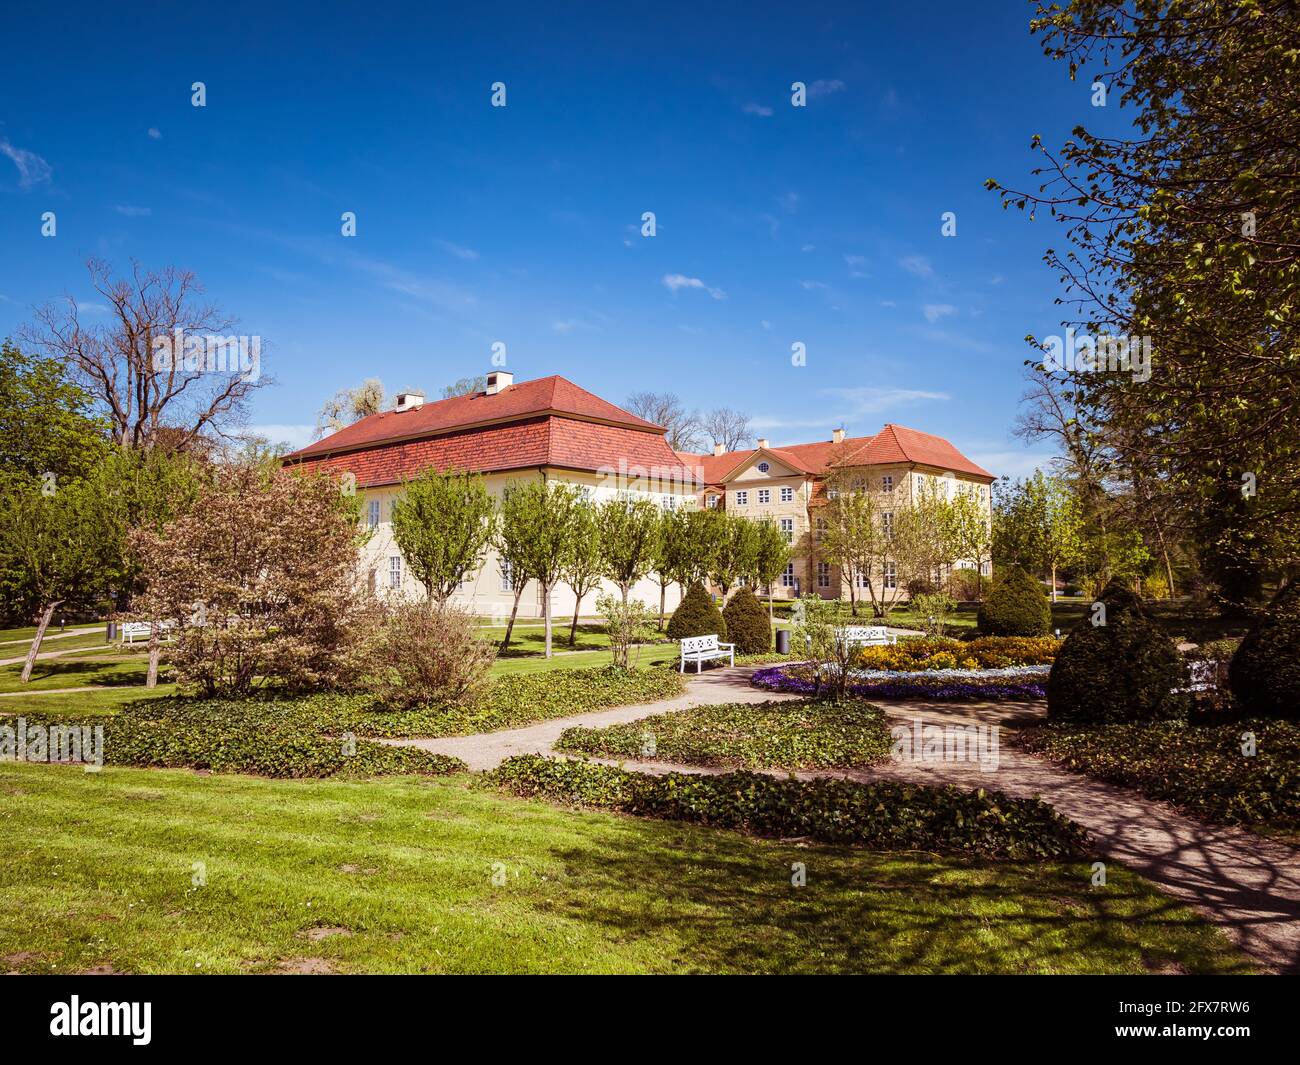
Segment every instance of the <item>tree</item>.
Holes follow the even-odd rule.
[[[340,390],[330,399],[325,402],[318,413],[315,434],[318,438],[329,432],[334,432],[365,417],[381,412],[386,406],[386,394],[382,381],[374,377],[366,379],[360,386]]]
[[[721,592],[724,603],[731,589],[746,579],[752,579],[757,567],[759,537],[757,525],[745,517],[723,513],[721,517],[719,542],[710,576]]]
[[[442,398],[453,398],[465,395],[470,395],[485,391],[486,387],[486,376],[481,375],[472,377],[461,378],[442,389]]]
[[[584,500],[575,512],[571,548],[564,565],[563,579],[575,593],[575,604],[569,639],[569,647],[576,647],[576,631],[583,599],[600,585],[601,573],[601,562],[599,538],[595,506]]]
[[[166,619],[175,624],[175,642],[167,653],[181,683],[195,686],[205,695],[246,693],[255,687],[274,684],[304,690],[334,685],[352,638],[359,600],[354,591],[360,539],[356,497],[342,493],[338,482],[325,474],[306,474],[261,464],[218,466],[191,506],[159,530],[144,527],[133,532],[130,539],[146,582],[132,609],[141,619]]]
[[[130,277],[115,279],[109,264],[94,258],[87,263],[92,288],[109,304],[108,325],[83,323],[78,302],[70,296],[61,304],[50,304],[38,310],[35,323],[20,331],[24,341],[64,363],[74,380],[92,399],[108,422],[113,441],[138,448],[151,442],[161,429],[170,428],[179,447],[188,447],[204,434],[221,434],[228,426],[238,423],[253,392],[270,381],[261,371],[261,337],[233,337],[234,322],[215,306],[199,301],[204,290],[193,273],[171,266],[154,273],[133,262]]]
[[[410,571],[424,587],[430,599],[441,605],[445,603],[467,578],[481,567],[494,534],[494,504],[482,476],[453,470],[439,471],[429,467],[414,479],[405,483],[392,512],[393,537]]]
[[[699,411],[686,411],[677,395],[673,393],[655,393],[643,391],[631,394],[626,401],[626,409],[635,415],[667,429],[666,439],[669,447],[677,451],[693,452],[700,450],[703,440]]]
[[[65,482],[10,479],[0,495],[0,573],[4,575],[6,601],[25,604],[38,624],[19,679],[28,683],[46,631],[57,609],[85,609],[98,603],[107,592],[110,575],[114,572],[112,545],[114,535],[107,504],[94,479],[76,479]]]
[[[711,411],[701,419],[700,428],[714,446],[721,445],[725,451],[733,451],[740,448],[753,438],[750,415],[722,406]]]
[[[1045,257],[1060,273],[1075,328],[1098,339],[1059,374],[1066,409],[1097,459],[1096,479],[1134,487],[1140,513],[1160,521],[1155,540],[1172,578],[1162,530],[1187,528],[1204,566],[1258,601],[1266,576],[1283,573],[1300,559],[1300,441],[1289,414],[1300,406],[1298,280],[1300,273],[1300,102],[1294,4],[1229,0],[1072,0],[1058,9],[1043,8],[1031,24],[1049,56],[1068,63],[1072,78],[1084,66],[1096,66],[1095,85],[1127,107],[1132,134],[1100,135],[1078,127],[1058,153],[1050,152],[1036,136],[1032,145],[1046,156],[1036,191],[1016,191],[990,180],[1005,206],[1048,211],[1064,225],[1068,246]],[[1248,492],[1251,504],[1225,513],[1220,501],[1228,491]],[[1226,567],[1214,557],[1226,550]]]
[[[577,487],[562,482],[530,481],[510,487],[503,502],[501,530],[502,555],[510,560],[512,575],[519,573],[540,584],[545,632],[545,657],[551,657],[552,645],[551,593],[556,584],[560,582],[573,549],[573,542],[580,519],[578,513],[584,507]],[[515,617],[513,611],[503,646],[507,646]],[[515,600],[515,610],[520,597],[517,590]]]
[[[676,563],[679,583],[684,594],[689,585],[705,581],[713,569],[722,539],[725,521],[725,512],[717,508],[707,509],[688,509],[683,512],[683,522],[675,529],[679,540]]]
[[[773,590],[775,583],[781,576],[790,560],[792,549],[785,535],[773,521],[765,520],[758,524],[754,566],[755,582],[767,587],[769,631],[774,625],[773,608]]]
[[[639,498],[615,499],[606,500],[598,507],[596,517],[603,575],[619,587],[623,603],[627,604],[631,587],[650,572],[654,563],[659,528],[658,509],[648,500]]]
[[[27,355],[7,340],[0,344],[0,478],[39,478],[49,473],[61,481],[86,475],[106,452],[107,423],[92,416],[90,397],[69,380],[64,364],[58,359]]]
[[[632,645],[639,647],[654,636],[653,616],[646,604],[639,600],[620,599],[608,594],[600,594],[597,599],[597,609],[605,621],[611,647],[613,667],[626,670],[632,668],[630,652]]]
[[[999,493],[995,545],[1001,559],[1047,576],[1051,585],[1052,602],[1056,601],[1056,577],[1058,569],[1074,565],[1085,559],[1085,529],[1082,509],[1075,493],[1065,481],[1037,470],[1030,478],[1007,486]],[[1105,551],[1108,556],[1112,554],[1116,545],[1111,544]]]
[[[827,502],[819,519],[824,525],[821,536],[821,553],[829,563],[836,566],[849,589],[851,613],[856,617],[858,613],[858,586],[868,584],[872,559],[876,554],[876,542],[884,530],[873,496],[868,492],[854,489],[847,483],[844,474],[831,475],[827,482]]]
[[[949,533],[958,560],[973,563],[976,574],[982,574],[991,562],[993,542],[992,525],[989,508],[984,504],[981,493],[960,491],[950,503],[949,516]]]

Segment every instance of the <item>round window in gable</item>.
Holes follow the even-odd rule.
[[[760,472],[765,473],[769,472],[770,468],[770,464],[765,461],[761,462],[757,465],[757,468]]]

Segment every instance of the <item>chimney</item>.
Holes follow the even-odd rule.
[[[757,447],[760,449],[767,449],[769,446],[769,442],[768,438],[757,438]]]
[[[713,447],[713,456],[719,456],[725,454],[725,446],[721,443],[715,443]]]
[[[832,433],[832,442],[836,444],[842,443],[845,437],[845,430],[842,428],[835,428]]]
[[[396,397],[394,410],[398,413],[411,410],[418,410],[423,406],[425,398],[422,393],[414,392],[399,392]]]
[[[502,370],[496,370],[486,374],[486,394],[493,395],[505,390],[513,384],[513,373]]]

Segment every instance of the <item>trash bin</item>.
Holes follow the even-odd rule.
[[[780,654],[788,654],[790,646],[790,633],[788,629],[779,629],[776,633],[776,651]]]

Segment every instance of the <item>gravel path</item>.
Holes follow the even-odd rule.
[[[1234,828],[1204,824],[1134,792],[1060,769],[1013,746],[1003,729],[996,768],[985,773],[974,763],[940,762],[890,763],[872,768],[826,774],[862,781],[885,779],[997,789],[1015,797],[1039,797],[1093,833],[1099,855],[1127,865],[1220,925],[1241,951],[1269,971],[1300,974],[1300,848]],[[563,730],[572,726],[599,727],[708,704],[794,698],[754,689],[747,682],[752,669],[720,669],[689,680],[686,694],[673,699],[583,714],[510,731],[451,738],[391,741],[461,758],[474,770],[488,770],[514,754],[556,755],[553,745]],[[880,702],[895,725],[1007,725],[1030,723],[1046,713],[1043,703],[926,703]],[[652,772],[721,772],[663,762],[621,762],[626,768]]]

